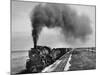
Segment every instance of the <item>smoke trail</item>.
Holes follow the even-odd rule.
[[[75,39],[73,40],[80,39],[81,41],[85,41],[87,36],[92,33],[92,30],[90,25],[91,23],[89,18],[85,15],[78,15],[76,11],[73,10],[68,6],[60,4],[52,4],[48,3],[44,5],[41,4],[37,5],[33,11],[32,11],[31,15],[31,19],[33,30],[33,37],[37,37],[38,40],[38,37],[43,27],[45,26],[49,28],[59,27],[63,30],[61,32],[65,37],[66,41],[71,38]]]

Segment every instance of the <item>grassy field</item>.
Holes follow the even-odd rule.
[[[84,49],[80,50],[82,49],[75,49],[72,54],[72,58],[70,62],[71,65],[68,71],[72,71],[81,70],[87,70],[96,69],[96,52],[94,51],[82,50]]]

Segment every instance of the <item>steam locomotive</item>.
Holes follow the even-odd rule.
[[[40,72],[46,67],[52,64],[63,55],[71,49],[61,48],[55,48],[51,49],[50,47],[44,46],[38,46],[35,48],[31,48],[31,50],[29,52],[29,59],[27,59],[26,64],[26,71],[25,69],[22,73],[21,71],[21,75],[23,73],[36,73]]]

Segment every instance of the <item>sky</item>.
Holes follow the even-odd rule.
[[[11,8],[12,9],[11,12],[11,25],[12,37],[11,41],[12,45],[12,50],[26,50],[31,48],[32,46],[33,48],[33,43],[31,33],[32,27],[31,29],[30,14],[31,12],[38,3],[34,2],[17,1],[12,1]],[[95,46],[95,8],[94,6],[90,6],[76,5],[71,5],[69,4],[70,7],[74,10],[80,15],[82,14],[86,14],[90,19],[91,21],[91,25],[93,32],[90,36],[90,39],[85,43],[78,43],[75,45],[70,45],[63,40],[64,39],[62,35],[61,37],[60,29],[54,29],[56,28],[50,29],[49,29],[45,27],[43,29],[41,33],[38,41],[38,45],[44,45],[52,47],[50,48],[57,47],[88,47]]]

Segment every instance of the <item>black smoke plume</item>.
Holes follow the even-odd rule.
[[[61,31],[63,35],[64,34],[66,41],[68,38],[72,38],[73,37],[75,41],[75,39],[86,40],[86,37],[93,32],[92,31],[90,24],[91,24],[91,23],[89,18],[85,15],[78,15],[76,11],[71,9],[69,6],[60,4],[54,4],[48,3],[44,5],[42,4],[37,5],[34,9],[31,14],[31,20],[33,29],[32,34],[35,46],[37,43],[37,41],[40,33],[43,27],[45,26],[49,28],[59,27],[63,30]]]

